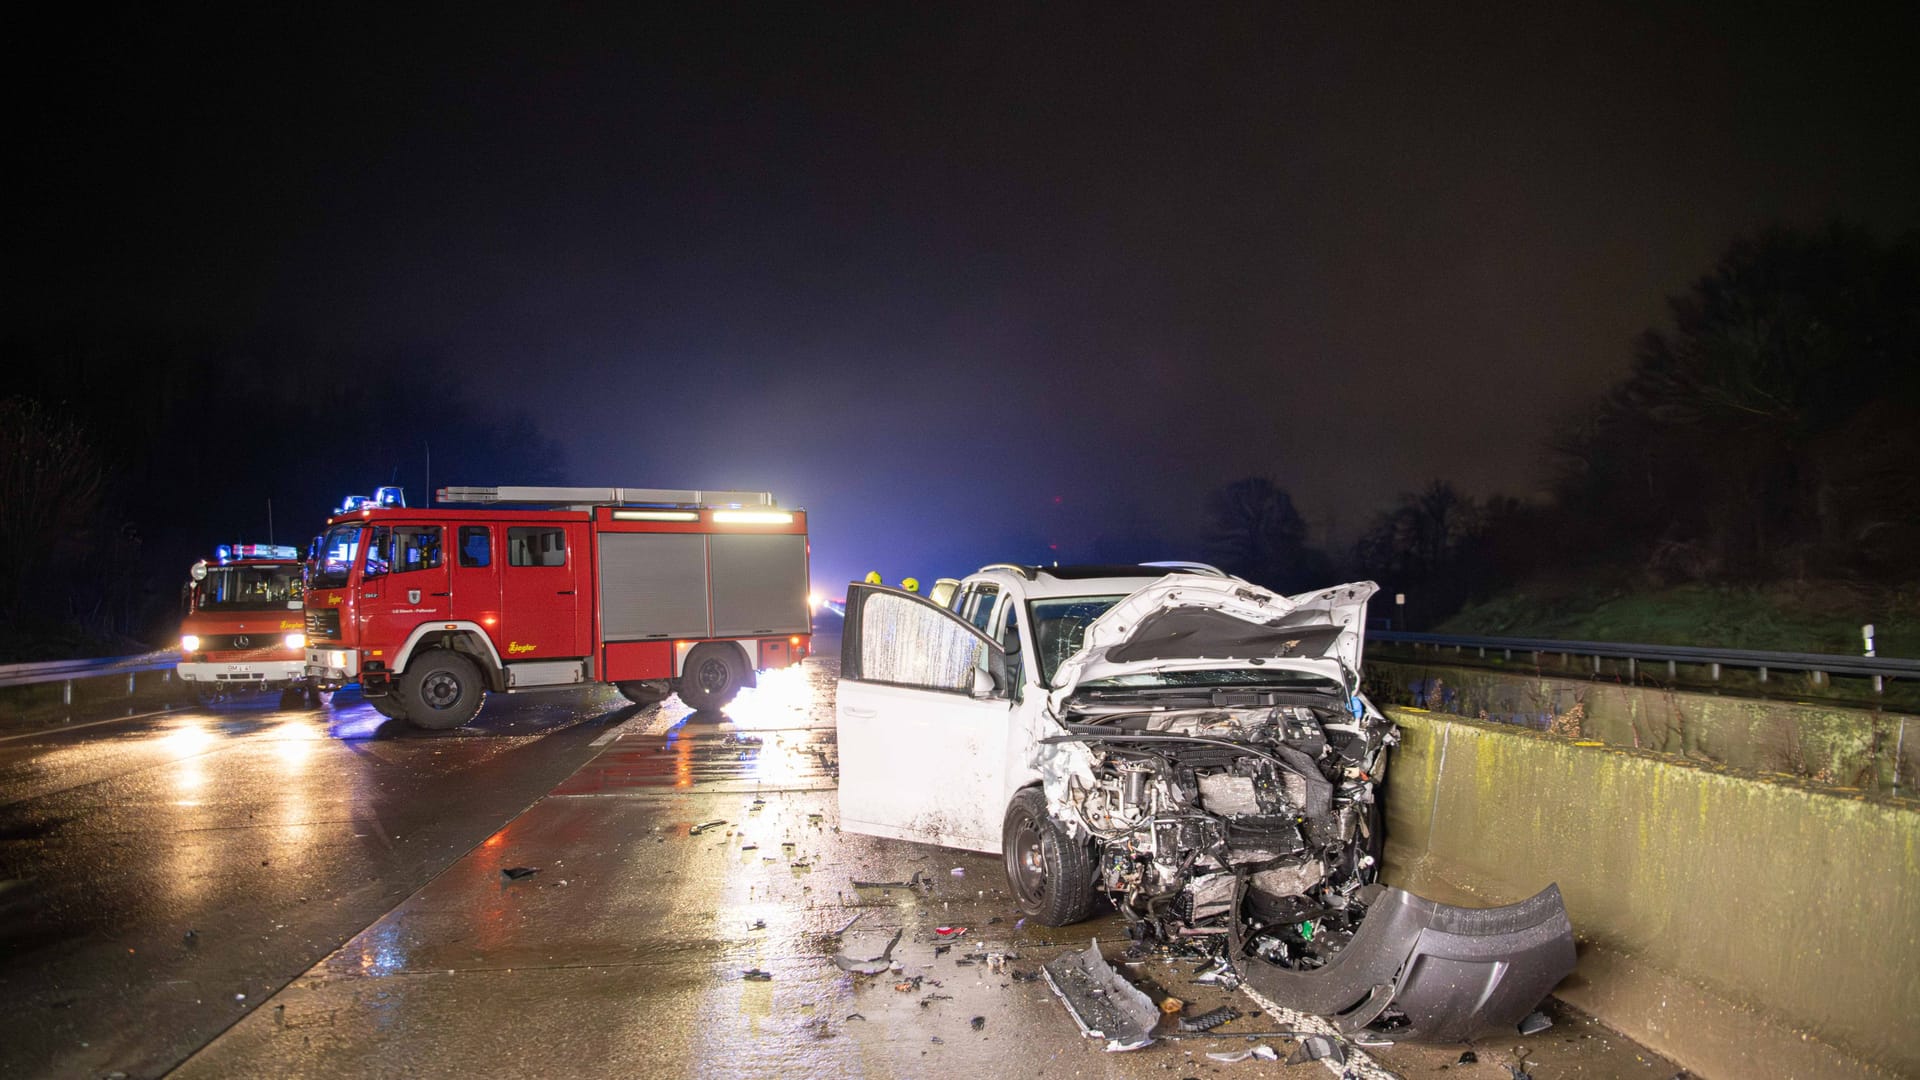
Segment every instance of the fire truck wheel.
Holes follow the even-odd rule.
[[[404,708],[398,699],[390,693],[388,695],[366,698],[367,702],[378,712],[387,718],[405,721],[408,717]]]
[[[634,704],[644,706],[656,704],[665,698],[671,691],[671,684],[665,680],[635,680],[616,683],[617,690],[628,700]]]
[[[416,656],[399,679],[398,692],[409,721],[419,727],[435,730],[456,729],[472,720],[479,710],[484,693],[479,671],[470,660],[450,650],[434,649]]]
[[[697,647],[689,653],[677,684],[678,693],[683,702],[696,710],[720,709],[734,698],[744,681],[743,663],[737,648],[729,644],[705,644]]]

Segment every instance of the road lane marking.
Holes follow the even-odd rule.
[[[598,748],[608,744],[622,736],[626,730],[638,718],[630,718],[610,729],[589,743],[590,747]]]
[[[54,735],[103,724],[118,723],[164,715],[176,712],[185,711],[187,707],[183,706],[153,712],[65,725],[16,734],[0,736],[0,742],[4,742],[46,735]]]

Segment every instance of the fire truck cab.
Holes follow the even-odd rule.
[[[420,510],[370,498],[331,517],[311,564],[305,611],[306,673],[323,690],[358,681],[369,701],[383,714],[434,729],[461,727],[478,712],[484,695],[609,682],[634,703],[651,704],[674,692],[695,709],[717,709],[755,680],[755,671],[794,664],[810,651],[806,512],[779,508],[769,493],[629,488],[465,487],[440,489],[437,506]]]
[[[277,689],[287,694],[305,689],[306,666],[303,609],[302,565],[295,547],[258,544],[220,545],[213,560],[200,560],[191,566],[176,675],[204,700],[242,690]]]

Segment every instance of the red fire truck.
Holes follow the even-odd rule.
[[[278,689],[286,696],[306,690],[301,565],[296,547],[258,544],[220,545],[213,561],[200,560],[191,567],[180,641],[181,657],[175,672],[204,702],[239,690]]]
[[[332,517],[311,564],[305,613],[306,672],[322,690],[356,682],[380,712],[431,729],[459,727],[478,713],[483,694],[613,683],[630,701],[648,705],[675,691],[693,709],[719,709],[762,670],[794,664],[810,650],[809,556],[805,511],[781,509],[770,494],[666,489],[542,487],[443,487],[433,509],[410,509],[376,497]]]

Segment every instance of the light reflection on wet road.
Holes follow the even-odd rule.
[[[639,711],[604,689],[491,700],[472,730],[424,734],[386,721],[353,695],[342,694],[330,709],[284,711],[268,697],[0,741],[0,999],[0,1076],[159,1074],[214,1036],[533,802],[591,755],[591,738]]]

